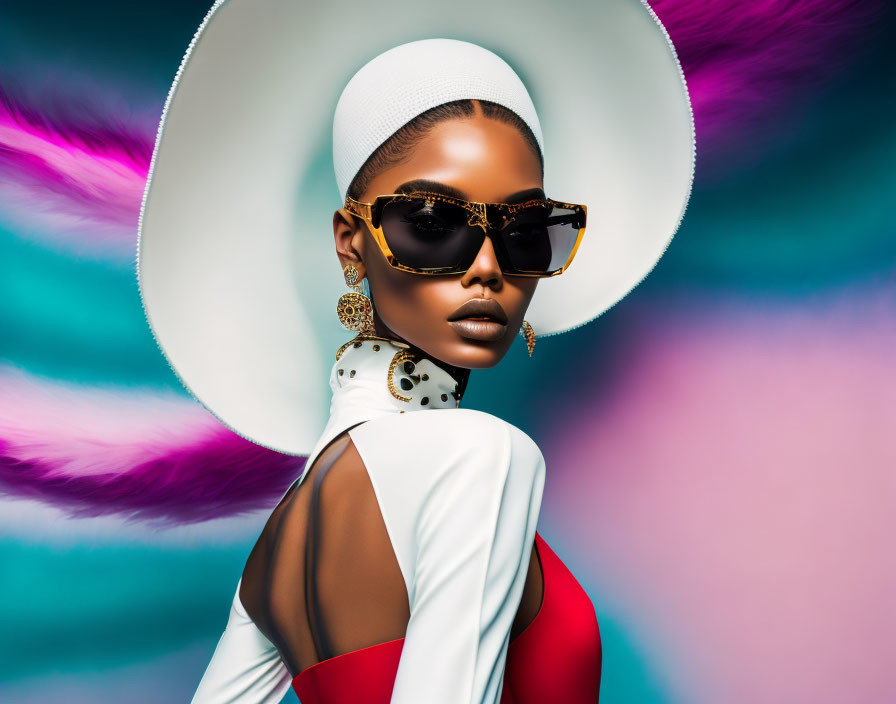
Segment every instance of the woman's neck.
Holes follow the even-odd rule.
[[[458,393],[462,397],[469,381],[470,369],[456,366],[439,359],[406,340],[386,326],[378,314],[374,312],[374,322],[375,336],[383,340],[405,346],[418,358],[427,358],[448,373],[457,381],[459,386]],[[365,336],[359,335],[356,340]]]
[[[397,412],[446,408],[457,408],[467,383],[470,370],[456,367],[430,357],[422,350],[401,340],[380,337],[360,335],[339,347],[331,374],[330,384],[333,391],[332,411],[349,406],[359,409],[365,407],[372,411]]]

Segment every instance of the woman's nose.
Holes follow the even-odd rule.
[[[503,279],[501,269],[499,265],[491,238],[486,236],[471,266],[463,275],[461,281],[464,286],[469,286],[478,281],[484,285],[494,287],[500,285]]]

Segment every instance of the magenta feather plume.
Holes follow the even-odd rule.
[[[183,524],[269,507],[303,470],[305,460],[263,449],[229,431],[190,398],[129,389],[119,393],[40,380],[0,366],[0,491],[49,503],[81,516],[111,514]],[[158,112],[140,116],[96,87],[52,85],[26,89],[8,76],[0,78],[0,203],[4,216],[28,224],[19,234],[47,238],[102,257],[133,259],[138,215],[163,96],[158,96]],[[654,0],[651,4],[667,28],[681,60],[694,107],[699,147],[730,134],[751,119],[785,109],[795,90],[833,76],[850,44],[880,15],[880,0],[761,0],[757,2]]]
[[[6,75],[0,79],[0,204],[6,217],[17,222],[20,228],[83,253],[120,258],[133,256],[139,211],[153,147],[154,129],[147,119],[138,119],[97,89],[85,87],[76,93],[69,84],[56,86],[43,83],[40,89],[26,88]]]
[[[139,210],[163,96],[158,96],[158,110],[139,115],[84,79],[75,92],[71,80],[27,90],[8,76],[0,78],[0,203],[15,204],[11,213],[39,226],[40,231],[82,251],[91,249],[100,256],[132,257]],[[729,0],[652,0],[651,5],[665,25],[677,49],[689,85],[700,145],[727,134],[740,134],[735,128],[759,115],[767,115],[786,108],[796,90],[831,76],[843,63],[843,51],[881,14],[881,0],[763,0],[751,3]]]
[[[666,27],[674,43],[687,80],[695,117],[698,147],[726,134],[741,137],[740,132],[731,129],[763,115],[771,115],[792,105],[795,93],[837,74],[845,62],[843,52],[882,14],[882,3],[878,0],[761,0],[751,2],[737,2],[733,0],[651,0],[650,4]]]
[[[36,499],[59,507],[78,517],[117,514],[127,518],[153,519],[163,523],[191,523],[271,507],[303,469],[306,458],[287,455],[260,447],[229,430],[194,400],[169,392],[118,392],[41,380],[13,367],[2,367],[0,373],[0,491],[13,496]]]

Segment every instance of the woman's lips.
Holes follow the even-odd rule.
[[[485,341],[497,341],[505,335],[507,328],[507,316],[499,302],[492,298],[474,298],[467,301],[462,305],[450,316],[448,321],[459,335],[467,339]]]
[[[507,329],[507,325],[496,321],[490,318],[480,317],[482,318],[469,317],[448,321],[458,334],[465,338],[486,341],[496,341],[502,338],[505,334]]]

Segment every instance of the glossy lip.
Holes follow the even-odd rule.
[[[507,315],[499,303],[495,299],[475,298],[466,302],[462,305],[453,313],[448,318],[449,321],[457,321],[470,318],[481,319],[485,318],[484,322],[497,323],[503,325],[507,325]]]
[[[448,319],[449,323],[459,335],[469,339],[494,342],[501,339],[507,331],[507,316],[500,304],[494,299],[476,298],[467,301],[456,310]]]

